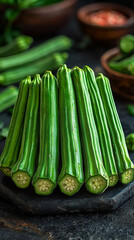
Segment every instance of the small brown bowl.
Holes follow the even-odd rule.
[[[133,11],[125,6],[119,5],[120,4],[108,3],[97,3],[93,4],[90,4],[83,7],[78,10],[77,14],[77,18],[81,28],[83,32],[90,36],[94,41],[105,44],[106,43],[111,44],[115,44],[122,36],[127,34],[130,33],[134,25],[134,11]],[[126,23],[126,24],[115,26],[100,26],[91,24],[88,22],[87,15],[89,15],[94,12],[100,11],[101,10],[114,10],[119,12],[125,15],[128,19]]]
[[[15,22],[15,26],[24,33],[31,35],[37,35],[35,36],[50,34],[58,31],[61,27],[65,25],[68,19],[72,13],[77,0],[63,0],[61,2],[47,6],[44,6],[36,8],[30,8],[22,11],[22,12]],[[0,8],[2,8],[2,5],[0,5]]]
[[[17,20],[16,22],[16,26],[22,31],[28,34],[37,35],[35,34],[44,35],[53,33],[57,31],[62,27],[64,26],[72,12],[77,1],[78,0],[65,0],[63,1],[49,6],[45,6],[37,8],[33,8],[26,10],[24,10]]]
[[[134,101],[134,76],[128,75],[129,74],[125,74],[118,72],[117,72],[111,69],[108,64],[111,59],[119,53],[119,49],[118,48],[114,48],[104,53],[101,58],[101,64],[105,71],[107,76],[108,76],[109,80],[110,80],[113,91],[121,97],[125,98],[126,99]]]

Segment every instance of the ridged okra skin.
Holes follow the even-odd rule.
[[[5,143],[4,149],[0,157],[0,170],[5,174],[8,176],[11,176],[11,170],[17,159],[17,158],[19,151],[22,133],[23,126],[24,122],[25,113],[27,102],[28,95],[29,91],[29,87],[31,83],[31,77],[28,77],[20,83],[19,91],[17,100],[15,105],[14,108],[10,124],[9,128],[9,132]]]
[[[52,75],[50,71],[46,72],[42,78],[40,97],[40,137],[39,158],[38,165],[34,176],[32,182],[36,193],[40,195],[47,195],[51,194],[56,186],[58,178],[59,158],[59,142],[58,109],[58,91],[56,78]]]
[[[18,90],[17,87],[13,86],[11,86],[7,88],[0,93],[0,112],[1,112],[9,108],[14,105],[17,99],[18,94]]]
[[[34,78],[30,85],[29,93],[28,95],[28,99],[25,117],[24,122],[24,129],[23,129],[21,145],[18,159],[12,169],[12,179],[18,187],[23,188],[27,188],[29,185],[32,177],[33,177],[35,169],[35,165],[37,156],[38,143],[39,131],[39,104],[40,90],[40,86],[41,80],[40,75],[36,74]]]
[[[59,87],[59,102],[60,124],[60,139],[61,149],[62,167],[61,171],[59,175],[59,186],[61,191],[65,194],[69,196],[73,195],[77,192],[78,192],[84,181],[83,168],[82,156],[79,129],[77,112],[75,94],[74,90],[70,71],[66,66],[67,65],[62,65],[60,69],[59,68],[57,76]]]
[[[98,133],[100,142],[101,149],[104,165],[105,168],[109,178],[109,186],[115,186],[118,181],[118,174],[114,156],[112,143],[107,121],[103,105],[99,90],[95,79],[95,75],[92,69],[87,66],[85,66],[84,69],[87,84],[91,100],[92,103],[94,116]]]
[[[109,183],[109,179],[103,164],[102,156],[100,147],[98,134],[94,118],[91,101],[86,81],[85,75],[83,70],[77,67],[75,67],[72,71],[72,77],[75,90],[77,106],[79,116],[79,120],[81,133],[82,147],[85,166],[85,183],[87,190],[95,194],[98,194],[104,192],[106,188],[107,188]]]
[[[97,84],[99,88],[103,103],[103,104],[105,111],[110,132],[113,146],[115,155],[116,163],[120,180],[122,183],[126,184],[132,181],[134,177],[134,166],[129,156],[125,140],[125,138],[121,123],[119,118],[114,100],[111,89],[110,83],[108,79],[109,78],[104,77],[103,74],[99,74],[99,75],[96,79]]]

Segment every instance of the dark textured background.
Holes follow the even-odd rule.
[[[97,240],[95,239],[102,240],[106,239],[113,240],[125,240],[134,239],[134,197],[133,197],[116,210],[110,213],[80,214],[59,215],[55,216],[35,217],[26,216],[23,212],[21,212],[14,206],[10,203],[0,198],[0,240],[6,240],[11,239],[20,240],[24,239],[29,240],[46,240],[44,239],[53,240]],[[77,43],[70,51],[70,56],[67,62],[68,66],[72,67],[75,65],[82,67],[86,64],[88,65],[97,71],[101,71],[100,66],[100,57],[108,48],[97,47],[92,45],[83,50],[78,49],[77,46],[82,37],[82,35],[77,25],[76,19],[73,17],[63,30],[59,33],[66,34],[75,39]],[[126,134],[134,131],[134,117],[128,115],[126,110],[126,106],[129,102],[119,99],[115,96],[118,111]],[[10,117],[7,113],[0,114],[0,121],[4,120],[5,124],[9,125]],[[132,7],[133,7],[134,1],[125,1],[119,1]],[[78,5],[79,6],[92,1],[85,1],[81,0]],[[0,143],[0,153],[3,148],[4,142]]]

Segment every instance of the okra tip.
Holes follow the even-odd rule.
[[[27,188],[29,186],[31,179],[30,175],[26,172],[18,170],[18,171],[12,173],[12,179],[16,185],[17,187],[22,188]]]
[[[48,195],[52,194],[52,193],[56,186],[56,184],[54,184],[51,180],[47,179],[39,178],[34,184],[33,182],[34,189],[36,193],[36,194],[41,195]]]
[[[104,177],[100,175],[95,175],[97,176],[91,176],[87,182],[86,183],[86,187],[88,191],[94,194],[99,194],[104,192],[108,186],[109,183],[108,178],[104,178]]]
[[[0,167],[0,171],[6,175],[6,176],[11,177],[11,169],[7,167]]]
[[[118,181],[118,176],[116,175],[111,175],[109,178],[109,186],[112,187],[116,185]]]
[[[130,183],[134,178],[134,168],[130,168],[128,169],[123,173],[120,175],[120,179],[121,183],[126,184]]]
[[[76,177],[66,174],[59,182],[59,184],[58,182],[61,192],[62,192],[66,195],[71,196],[77,193],[79,190],[82,184],[78,181]]]
[[[34,79],[33,77],[33,81],[38,83],[39,85],[41,83],[41,79],[40,74],[35,74]]]

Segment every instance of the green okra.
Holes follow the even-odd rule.
[[[65,36],[58,36],[43,43],[17,55],[0,58],[0,71],[2,71],[12,67],[17,67],[23,65],[25,65],[38,60],[56,52],[67,50],[71,47],[72,43],[71,39]]]
[[[22,133],[23,126],[25,114],[26,104],[27,106],[27,100],[29,89],[29,88],[31,81],[31,77],[28,77],[20,83],[19,91],[17,100],[15,104],[11,120],[9,127],[9,131],[5,144],[4,149],[0,157],[0,170],[8,176],[11,176],[11,170],[17,159],[19,151]]]
[[[68,57],[68,55],[65,51],[64,53],[55,53],[42,59],[37,62],[35,62],[31,63],[26,66],[19,67],[12,69],[9,70],[5,72],[0,73],[0,85],[5,86],[16,83],[20,82],[25,76],[29,74],[30,75],[32,76],[38,72],[40,74],[44,73],[44,71],[48,69],[51,70],[57,70],[58,67],[65,62]]]
[[[39,155],[39,159],[36,171],[35,172],[32,182],[33,185],[36,193],[40,195],[48,195],[52,193],[57,184],[58,177],[59,163],[59,133],[58,110],[58,90],[56,78],[54,77],[50,71],[47,71],[42,78],[40,97],[40,138]]]
[[[92,105],[90,97],[86,80],[85,74],[83,70],[77,67],[75,67],[72,71],[72,77],[75,90],[77,106],[79,116],[79,120],[81,133],[82,147],[84,160],[85,170],[85,183],[87,190],[91,192],[91,193],[98,194],[104,192],[108,186],[109,182],[109,179],[106,171],[104,167],[99,140],[99,138],[97,130],[93,113]]]
[[[61,150],[62,166],[61,171],[59,175],[59,186],[61,191],[65,194],[69,196],[71,196],[78,192],[82,185],[84,181],[83,167],[81,147],[79,131],[78,119],[77,112],[75,94],[73,85],[70,71],[67,67],[66,65],[62,65],[59,69],[57,75],[58,82],[59,86],[59,103],[60,125],[60,136]]]
[[[19,36],[11,42],[4,46],[0,47],[0,57],[4,57],[17,54],[23,51],[28,49],[31,45],[33,42],[33,38],[29,36],[28,36],[23,35]]]
[[[118,115],[111,88],[108,78],[104,77],[103,74],[99,74],[97,78],[96,79],[97,84],[99,88],[102,99],[109,128],[113,146],[115,154],[116,163],[118,171],[120,181],[125,184],[126,184],[132,181],[134,177],[134,166],[129,156],[125,140],[125,138],[121,123]]]
[[[33,80],[30,85],[27,104],[24,122],[24,126],[22,135],[22,139],[20,149],[19,155],[17,161],[13,167],[12,170],[12,179],[18,187],[23,188],[27,188],[29,185],[32,177],[33,177],[35,169],[35,165],[37,156],[38,143],[39,127],[39,106],[40,86],[41,80],[40,75],[36,74]]]
[[[10,87],[4,89],[0,94],[0,113],[14,105],[16,101],[18,95],[18,91],[17,87],[14,86],[10,86]]]

